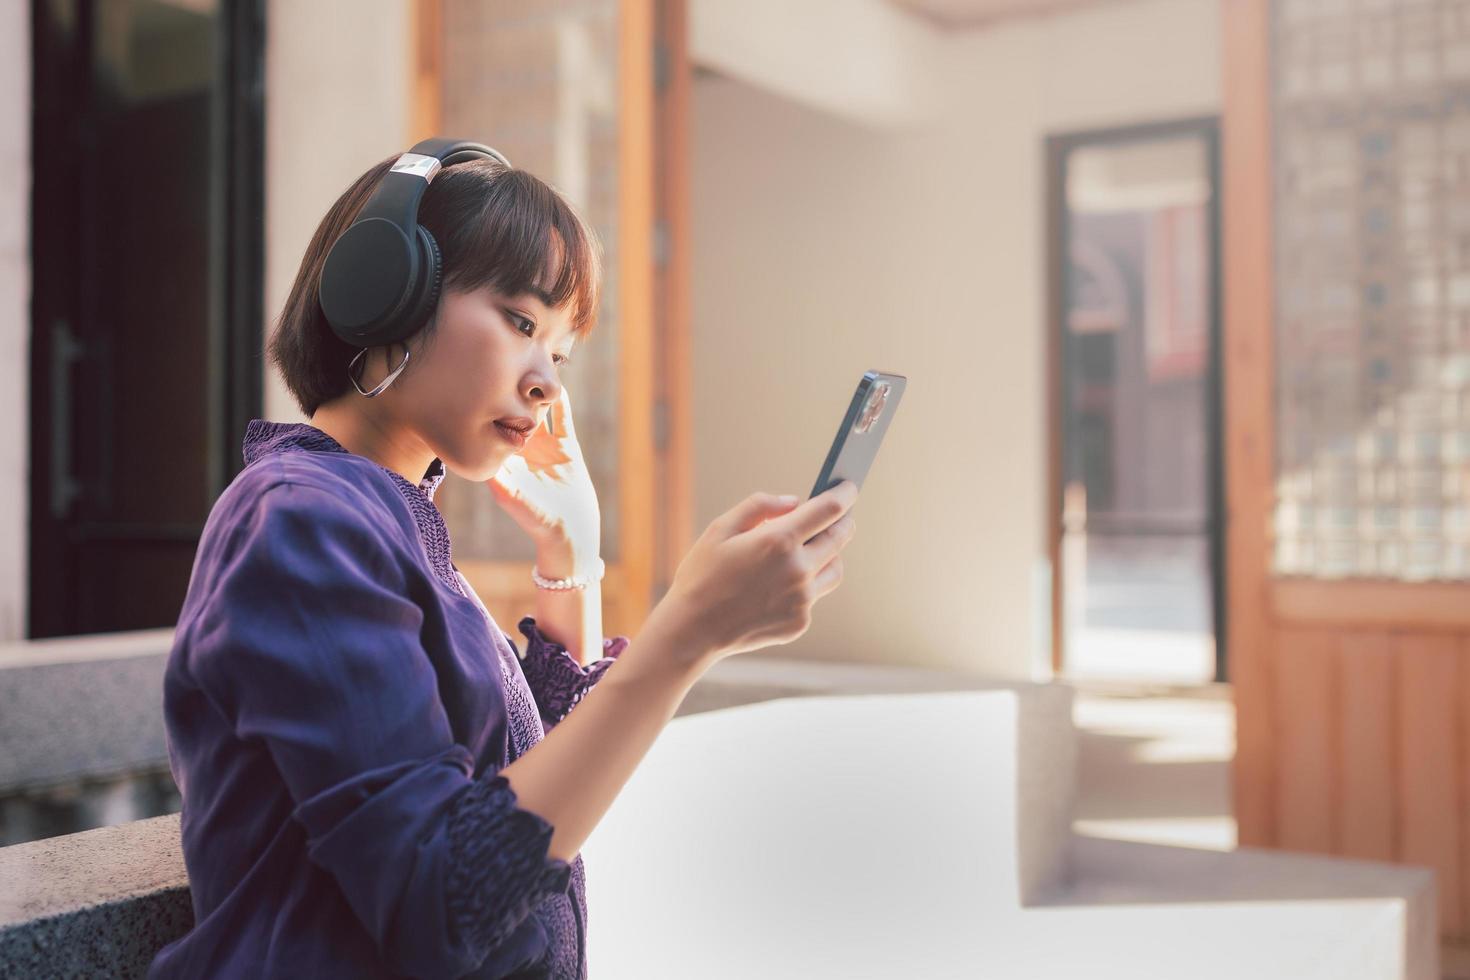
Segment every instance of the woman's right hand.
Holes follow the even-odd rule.
[[[674,620],[686,652],[706,667],[730,655],[790,642],[809,629],[813,604],[840,585],[843,570],[840,553],[855,533],[855,521],[850,511],[859,496],[856,484],[847,480],[804,502],[757,492],[711,522],[682,560],[670,586],[654,613]]]

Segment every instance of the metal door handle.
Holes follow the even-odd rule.
[[[75,500],[81,496],[81,485],[73,476],[71,463],[72,428],[71,367],[85,354],[85,348],[76,338],[67,320],[57,320],[52,324],[50,365],[51,437],[50,471],[51,481],[51,509],[53,518],[60,520],[66,519]]]

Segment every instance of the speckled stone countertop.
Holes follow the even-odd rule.
[[[142,977],[157,950],[192,927],[193,917],[180,841],[179,815],[175,814],[0,849],[0,977]]]
[[[162,702],[163,675],[172,639],[172,629],[165,629],[5,643],[0,643],[0,792],[94,777],[108,778],[167,764]]]

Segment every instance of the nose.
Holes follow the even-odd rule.
[[[560,382],[553,378],[533,372],[526,382],[525,394],[532,403],[544,403],[549,406],[559,399],[561,388]]]

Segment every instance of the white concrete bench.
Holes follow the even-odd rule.
[[[792,698],[675,719],[588,842],[589,957],[600,980],[676,978],[1065,978],[1438,980],[1433,880],[1427,870],[1258,851],[1215,852],[1083,838],[1069,832],[1075,753],[1066,691],[1057,687],[1024,687],[940,694]]]

